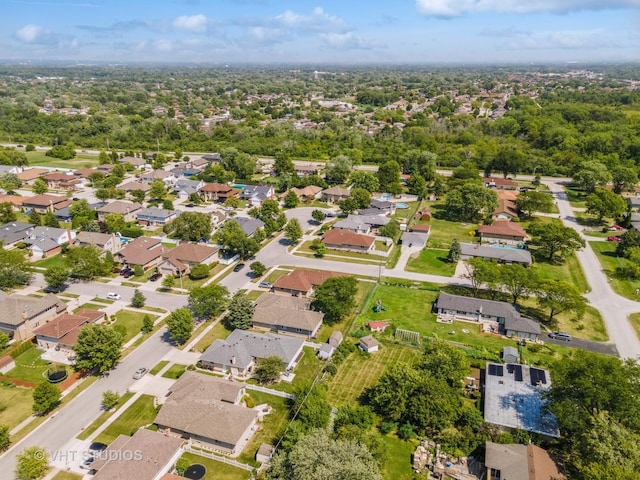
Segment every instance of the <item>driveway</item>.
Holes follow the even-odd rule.
[[[600,342],[585,340],[574,337],[569,342],[549,337],[549,334],[542,334],[541,338],[546,343],[557,345],[583,349],[598,353],[614,356],[619,356],[616,346],[611,342]]]

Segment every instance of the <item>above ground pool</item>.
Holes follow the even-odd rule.
[[[396,203],[396,208],[399,209],[405,209],[409,208],[409,205],[406,203]]]

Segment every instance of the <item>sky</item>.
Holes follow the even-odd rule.
[[[0,0],[0,60],[10,60],[130,63],[140,62],[230,64],[260,63],[311,64],[550,63],[581,62],[623,62],[640,60],[640,0],[127,0]]]

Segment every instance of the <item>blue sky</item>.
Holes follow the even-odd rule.
[[[0,0],[0,60],[55,60],[120,62],[291,63],[458,63],[603,62],[640,61],[640,0],[281,0]]]

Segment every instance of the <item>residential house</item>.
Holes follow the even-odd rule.
[[[295,187],[290,189],[295,193],[299,200],[303,202],[312,201],[315,199],[319,198],[322,191],[322,188],[314,185],[310,185],[303,188],[299,188]]]
[[[311,311],[309,301],[305,298],[267,293],[262,295],[256,300],[254,313],[252,319],[252,327],[268,330],[278,333],[286,333],[301,336],[305,338],[315,338],[322,324],[324,314],[316,311]]]
[[[138,203],[120,200],[116,200],[97,209],[98,219],[100,221],[104,221],[106,215],[110,213],[116,213],[122,215],[125,222],[132,222],[136,221],[136,215],[138,211],[142,209],[142,205]]]
[[[551,388],[551,379],[549,371],[528,365],[510,363],[505,365],[491,362],[487,362],[484,383],[484,416],[485,422],[500,426],[509,429],[517,429],[532,432],[551,437],[558,438],[559,434],[557,420],[554,415],[545,409],[545,393]]]
[[[24,241],[28,246],[34,257],[39,258],[48,257],[60,253],[62,245],[66,243],[71,244],[76,236],[76,232],[70,229],[36,226],[31,232],[29,236]]]
[[[321,198],[327,202],[331,204],[347,198],[350,196],[350,190],[343,188],[334,186],[326,189],[321,192]]]
[[[305,176],[315,175],[319,172],[320,168],[318,165],[304,165],[294,164],[294,172],[297,176],[301,178]]]
[[[142,158],[138,157],[125,156],[118,161],[122,164],[127,164],[131,165],[136,168],[150,168],[150,164],[147,159]]]
[[[18,211],[22,209],[24,197],[18,196],[19,195],[0,194],[0,204],[5,203],[10,203],[14,211]]]
[[[10,296],[3,292],[0,292],[0,310],[2,314],[0,317],[0,331],[8,335],[17,341],[21,341],[32,338],[34,329],[56,317],[60,313],[66,311],[67,305],[59,298],[53,294],[49,294],[41,298],[15,294]]]
[[[410,232],[404,232],[400,239],[400,243],[404,246],[421,249],[425,248],[429,237],[429,233],[417,232],[414,231]]]
[[[124,191],[130,194],[135,191],[142,191],[148,193],[151,187],[149,183],[142,182],[138,181],[130,181],[118,187],[119,189]]]
[[[389,323],[384,321],[370,321],[369,323],[368,321],[368,326],[371,332],[380,333],[384,332],[385,330],[389,325]]]
[[[110,252],[114,254],[122,247],[122,243],[118,237],[114,234],[108,234],[106,233],[79,231],[73,243],[73,246],[87,246],[92,245],[104,252]]]
[[[111,164],[110,163],[106,164],[101,164],[96,167],[96,170],[106,175],[111,173],[111,172],[115,166],[115,164]]]
[[[102,172],[96,169],[90,168],[81,168],[73,171],[73,175],[77,178],[78,178],[86,180],[90,178],[90,176],[96,173],[104,174],[104,172]]]
[[[164,275],[179,275],[181,276],[189,274],[194,265],[202,264],[209,265],[218,260],[218,248],[200,244],[182,243],[170,250],[163,255],[163,260],[158,267],[158,271]]]
[[[49,189],[62,189],[71,190],[75,188],[81,184],[81,180],[70,174],[65,174],[58,172],[52,172],[41,177],[47,182],[47,184]]]
[[[161,244],[161,240],[154,238],[141,236],[129,243],[115,254],[114,259],[118,262],[130,266],[140,265],[145,270],[152,268],[162,262],[163,255],[167,253],[168,249]]]
[[[104,320],[105,312],[91,309],[83,309],[73,314],[63,313],[59,315],[52,320],[40,326],[34,330],[38,347],[45,351],[52,349],[73,355],[73,347],[77,340],[80,330],[86,325]]]
[[[347,230],[331,229],[323,234],[323,242],[327,248],[365,253],[372,251],[374,249],[375,239],[373,236],[357,234]]]
[[[258,412],[241,404],[246,388],[245,384],[200,373],[187,371],[171,386],[154,422],[158,427],[158,431],[171,437],[178,436],[189,440],[193,446],[216,450],[234,456],[239,454],[257,430]]]
[[[489,260],[495,261],[502,264],[512,264],[516,263],[528,266],[532,264],[532,258],[531,254],[528,250],[520,248],[504,248],[488,245],[465,243],[461,243],[461,259],[464,260],[471,258],[483,258]]]
[[[136,218],[139,225],[146,226],[163,226],[176,218],[181,212],[175,210],[171,210],[155,207],[149,207],[149,208],[138,210],[136,213]]]
[[[485,445],[485,456],[486,480],[493,480],[525,479],[532,480],[565,480],[566,478],[561,468],[553,457],[545,450],[534,444],[499,444],[487,441]]]
[[[174,184],[173,188],[173,192],[177,195],[179,199],[183,200],[187,200],[192,194],[197,194],[202,187],[206,184],[201,180],[192,180],[181,178]]]
[[[375,230],[376,230],[392,221],[392,219],[386,216],[373,214],[374,215],[350,215],[346,218],[335,223],[333,229],[347,230],[354,233],[367,234]]]
[[[216,227],[222,225],[227,218],[226,214],[224,212],[220,211],[214,211],[210,213],[211,223]]]
[[[187,162],[187,164],[190,168],[194,168],[200,170],[204,169],[209,163],[206,159],[199,157],[201,158],[197,158],[191,159]]]
[[[273,185],[248,185],[242,190],[241,198],[248,201],[249,205],[253,207],[260,207],[265,200],[275,199],[275,190]]]
[[[517,223],[502,220],[500,221],[496,221],[491,225],[481,225],[478,229],[481,243],[505,244],[506,245],[522,246],[526,238],[526,233],[521,226]]]
[[[497,190],[498,198],[498,206],[491,217],[495,220],[505,220],[509,221],[517,217],[518,217],[518,209],[516,205],[516,201],[519,192],[511,190]]]
[[[371,335],[367,335],[359,339],[358,347],[365,352],[370,353],[376,353],[379,349],[379,344],[377,340]]]
[[[369,208],[378,212],[378,215],[382,214],[385,215],[391,215],[395,214],[396,208],[396,204],[393,202],[385,200],[380,200],[372,199],[370,203]]]
[[[7,174],[17,174],[21,172],[23,167],[11,165],[0,165],[0,176],[3,176]]]
[[[518,182],[510,179],[497,177],[484,177],[483,182],[484,186],[488,188],[508,190],[518,190],[519,186]]]
[[[308,297],[312,295],[315,289],[329,278],[339,276],[343,276],[346,274],[322,270],[316,271],[296,269],[290,273],[279,277],[273,284],[272,288],[274,292],[284,293],[296,296]]]
[[[62,222],[72,222],[73,216],[70,209],[71,205],[70,205],[55,211],[55,215],[58,220]],[[104,202],[99,201],[88,205],[94,211],[108,204]]]
[[[256,359],[278,356],[283,362],[283,370],[292,370],[301,356],[305,340],[304,338],[267,333],[262,334],[236,329],[224,340],[218,339],[200,356],[200,364],[205,368],[223,373],[229,372],[235,377],[246,378],[252,375]]]
[[[21,171],[17,173],[18,178],[24,183],[31,185],[38,178],[50,172],[50,170],[43,168],[39,168],[35,168],[27,169]]]
[[[430,234],[430,225],[416,224],[415,224],[411,226],[409,230],[412,232],[414,232]]]
[[[234,197],[240,194],[241,190],[232,187],[226,184],[212,183],[207,183],[199,189],[199,194],[204,201],[219,202],[223,202],[229,198]]]
[[[220,163],[221,159],[221,155],[218,153],[211,153],[213,154],[208,154],[202,155],[202,157],[201,158],[205,160],[209,163]]]
[[[186,163],[176,167],[170,170],[170,171],[178,180],[183,179],[187,179],[201,173],[200,169],[188,167]]]
[[[455,319],[483,323],[495,323],[498,327],[498,332],[510,337],[527,340],[536,341],[540,334],[540,326],[537,321],[522,317],[517,307],[509,303],[455,295],[441,292],[435,305],[438,315],[448,316]]]
[[[0,243],[3,248],[10,248],[15,246],[18,242],[22,242],[30,235],[34,228],[33,224],[21,222],[11,222],[0,226]]]
[[[153,170],[151,171],[142,173],[137,176],[141,182],[147,183],[151,183],[156,180],[161,180],[168,186],[172,186],[177,180],[173,173],[163,170]]]
[[[232,221],[237,222],[248,237],[252,237],[255,233],[258,228],[264,228],[265,225],[263,221],[250,217],[234,217]]]
[[[50,211],[54,212],[62,208],[69,206],[73,201],[64,196],[45,194],[40,194],[30,197],[25,197],[23,200],[23,208],[27,211],[33,210],[40,214],[45,214]]]
[[[91,470],[96,471],[93,480],[114,480],[118,479],[157,480],[172,468],[183,453],[181,448],[184,441],[180,438],[169,436],[144,428],[140,428],[131,436],[119,435],[91,464]]]

